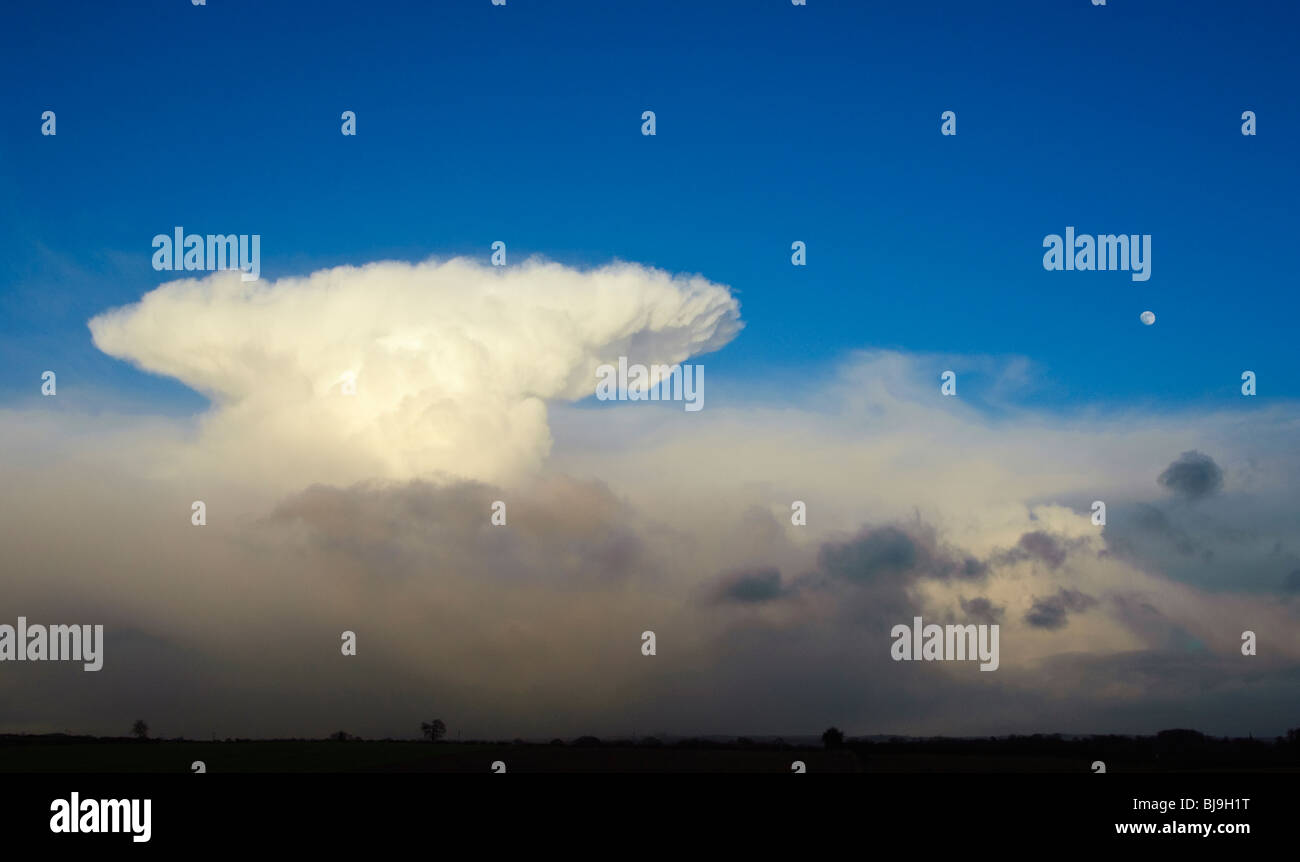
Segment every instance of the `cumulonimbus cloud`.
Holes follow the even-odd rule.
[[[625,356],[639,363],[672,364],[721,348],[740,331],[739,304],[728,288],[697,276],[674,275],[635,264],[618,263],[586,271],[536,259],[503,269],[458,258],[420,263],[384,262],[335,268],[270,282],[243,282],[236,271],[164,283],[136,303],[98,315],[88,323],[97,348],[148,371],[175,378],[211,399],[213,408],[203,419],[200,443],[208,458],[264,479],[284,478],[286,484],[320,481],[344,483],[372,478],[407,479],[437,474],[496,481],[540,465],[551,445],[546,403],[577,400],[594,393],[597,366]]]

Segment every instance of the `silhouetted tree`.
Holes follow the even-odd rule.
[[[843,744],[844,736],[842,732],[837,728],[833,726],[825,731],[822,736],[823,745],[828,749],[837,748]]]
[[[354,738],[347,732],[340,730],[330,735],[329,739],[332,741],[345,742]]]
[[[431,722],[424,722],[421,726],[423,735],[432,742],[436,742],[446,734],[446,724],[440,719],[435,719]]]
[[[143,740],[148,738],[149,729],[148,725],[144,720],[140,719],[135,721],[132,727],[132,734],[139,739]]]

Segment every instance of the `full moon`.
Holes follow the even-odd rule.
[[[1140,318],[1143,324],[1150,326],[1155,322],[1155,314],[1148,310],[1141,313]]]

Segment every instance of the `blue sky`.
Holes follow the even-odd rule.
[[[377,260],[488,254],[493,240],[507,241],[513,262],[533,253],[584,267],[618,258],[704,276],[738,291],[746,330],[707,362],[711,379],[759,393],[776,377],[827,368],[859,348],[1030,358],[1042,372],[1021,400],[1056,410],[1130,404],[1248,406],[1237,392],[1243,368],[1259,374],[1259,405],[1300,394],[1294,368],[1299,112],[1294,3],[1069,1],[988,3],[580,2],[312,3],[170,2],[32,4],[5,9],[0,41],[5,86],[0,127],[0,404],[37,398],[41,370],[58,368],[61,393],[82,391],[151,410],[193,412],[203,401],[179,385],[151,378],[97,352],[84,325],[98,311],[133,301],[168,277],[151,269],[152,237],[180,225],[196,232],[261,233],[264,279]],[[1140,284],[1124,273],[1044,272],[1041,239],[1070,225],[1082,233],[1152,233],[1152,279]],[[939,135],[940,112],[957,111],[958,136]],[[790,266],[791,241],[808,243],[809,266]],[[339,134],[341,111],[357,112],[358,136]],[[1257,112],[1259,135],[1240,135],[1241,111]],[[58,136],[39,134],[42,111],[57,112]],[[642,110],[657,112],[657,136],[640,135]],[[1158,314],[1153,328],[1137,322],[1145,308]]]

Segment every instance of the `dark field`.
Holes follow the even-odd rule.
[[[795,760],[804,762],[808,773],[853,772],[906,773],[1090,773],[1093,761],[1104,760],[1107,772],[1300,772],[1296,746],[1281,741],[1217,740],[1201,737],[1098,737],[1087,739],[1028,737],[993,740],[903,740],[879,742],[850,741],[836,748],[706,742],[651,745],[625,743],[575,744],[397,741],[326,741],[290,740],[209,742],[49,736],[13,736],[0,738],[0,773],[190,773],[193,761],[203,761],[208,773],[309,773],[424,772],[491,773],[493,761],[503,761],[507,772],[575,772],[790,773]]]
[[[0,772],[188,772],[193,761],[204,761],[208,772],[321,773],[354,772],[424,772],[491,773],[493,761],[504,761],[508,772],[789,772],[793,761],[802,760],[810,772],[860,772],[858,759],[850,750],[789,750],[693,749],[607,746],[588,748],[542,744],[438,743],[407,741],[331,741],[164,742],[108,741],[64,744],[7,744],[0,746]]]

